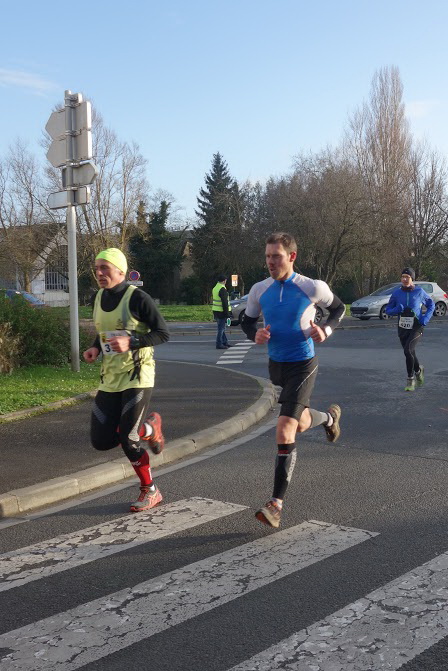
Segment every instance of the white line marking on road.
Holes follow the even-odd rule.
[[[239,363],[243,363],[244,357],[251,348],[255,343],[248,341],[243,341],[238,343],[233,343],[231,348],[222,354],[216,363],[219,365],[224,365],[229,363],[234,364]]]
[[[335,554],[374,537],[376,533],[314,521],[309,521],[205,559],[132,587],[127,588],[67,611],[4,634],[0,636],[0,648],[6,649],[0,662],[0,671],[45,669],[71,671],[213,609]]]
[[[0,592],[91,562],[205,523],[244,510],[245,506],[195,497],[167,504],[147,512],[129,515],[85,529],[0,555]]]
[[[367,671],[379,669],[397,670],[446,636],[448,624],[448,553],[444,553],[353,603],[234,667],[229,671],[274,671],[278,669],[300,671]]]

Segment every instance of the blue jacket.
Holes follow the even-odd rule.
[[[393,291],[386,307],[385,311],[389,316],[400,315],[407,307],[413,311],[415,316],[422,326],[426,325],[432,317],[435,307],[434,301],[431,298],[421,287],[417,285],[410,291],[406,291],[399,287]],[[422,314],[422,307],[423,303],[427,309],[426,314]]]

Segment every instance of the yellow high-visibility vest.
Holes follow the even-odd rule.
[[[222,301],[219,295],[220,290],[225,286],[221,283],[217,283],[214,287],[212,291],[212,310],[215,312],[223,312],[223,308]],[[228,299],[228,312],[232,311],[231,310],[230,304]]]
[[[96,296],[93,314],[93,320],[100,339],[101,348],[103,352],[99,390],[109,392],[117,392],[132,388],[154,387],[155,365],[153,354],[153,347],[144,347],[137,350],[132,350],[122,353],[114,353],[108,344],[108,338],[118,335],[130,335],[131,331],[144,334],[149,332],[148,326],[134,318],[131,313],[129,307],[130,298],[136,287],[131,284],[127,289],[121,300],[115,309],[110,312],[106,312],[101,309],[101,297],[104,290],[100,289]]]

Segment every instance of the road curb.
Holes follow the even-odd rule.
[[[68,476],[55,478],[38,484],[0,494],[0,519],[19,516],[42,507],[97,489],[103,486],[120,482],[135,475],[134,469],[127,458],[123,457],[100,465],[76,472]],[[245,430],[262,419],[273,407],[277,399],[276,389],[267,379],[239,372],[257,381],[262,389],[261,395],[256,402],[230,419],[198,432],[167,443],[162,454],[151,456],[151,467],[156,468],[193,454],[203,449],[229,439]],[[56,402],[60,405],[51,404],[52,409],[93,395],[88,393],[69,400]],[[24,417],[29,411],[20,411]],[[41,412],[46,410],[39,408]]]
[[[16,411],[2,415],[0,415],[0,423],[12,421],[56,410],[62,407],[72,405],[78,402],[94,397],[97,393],[97,389],[87,392],[81,394],[40,406],[36,406],[26,409]]]

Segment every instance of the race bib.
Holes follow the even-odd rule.
[[[129,334],[124,330],[118,330],[116,331],[108,331],[100,333],[100,342],[103,355],[115,355],[120,353],[113,351],[109,341],[114,337],[123,336],[128,336]]]
[[[414,317],[406,316],[401,316],[399,320],[399,327],[409,330],[413,328],[414,322]]]

